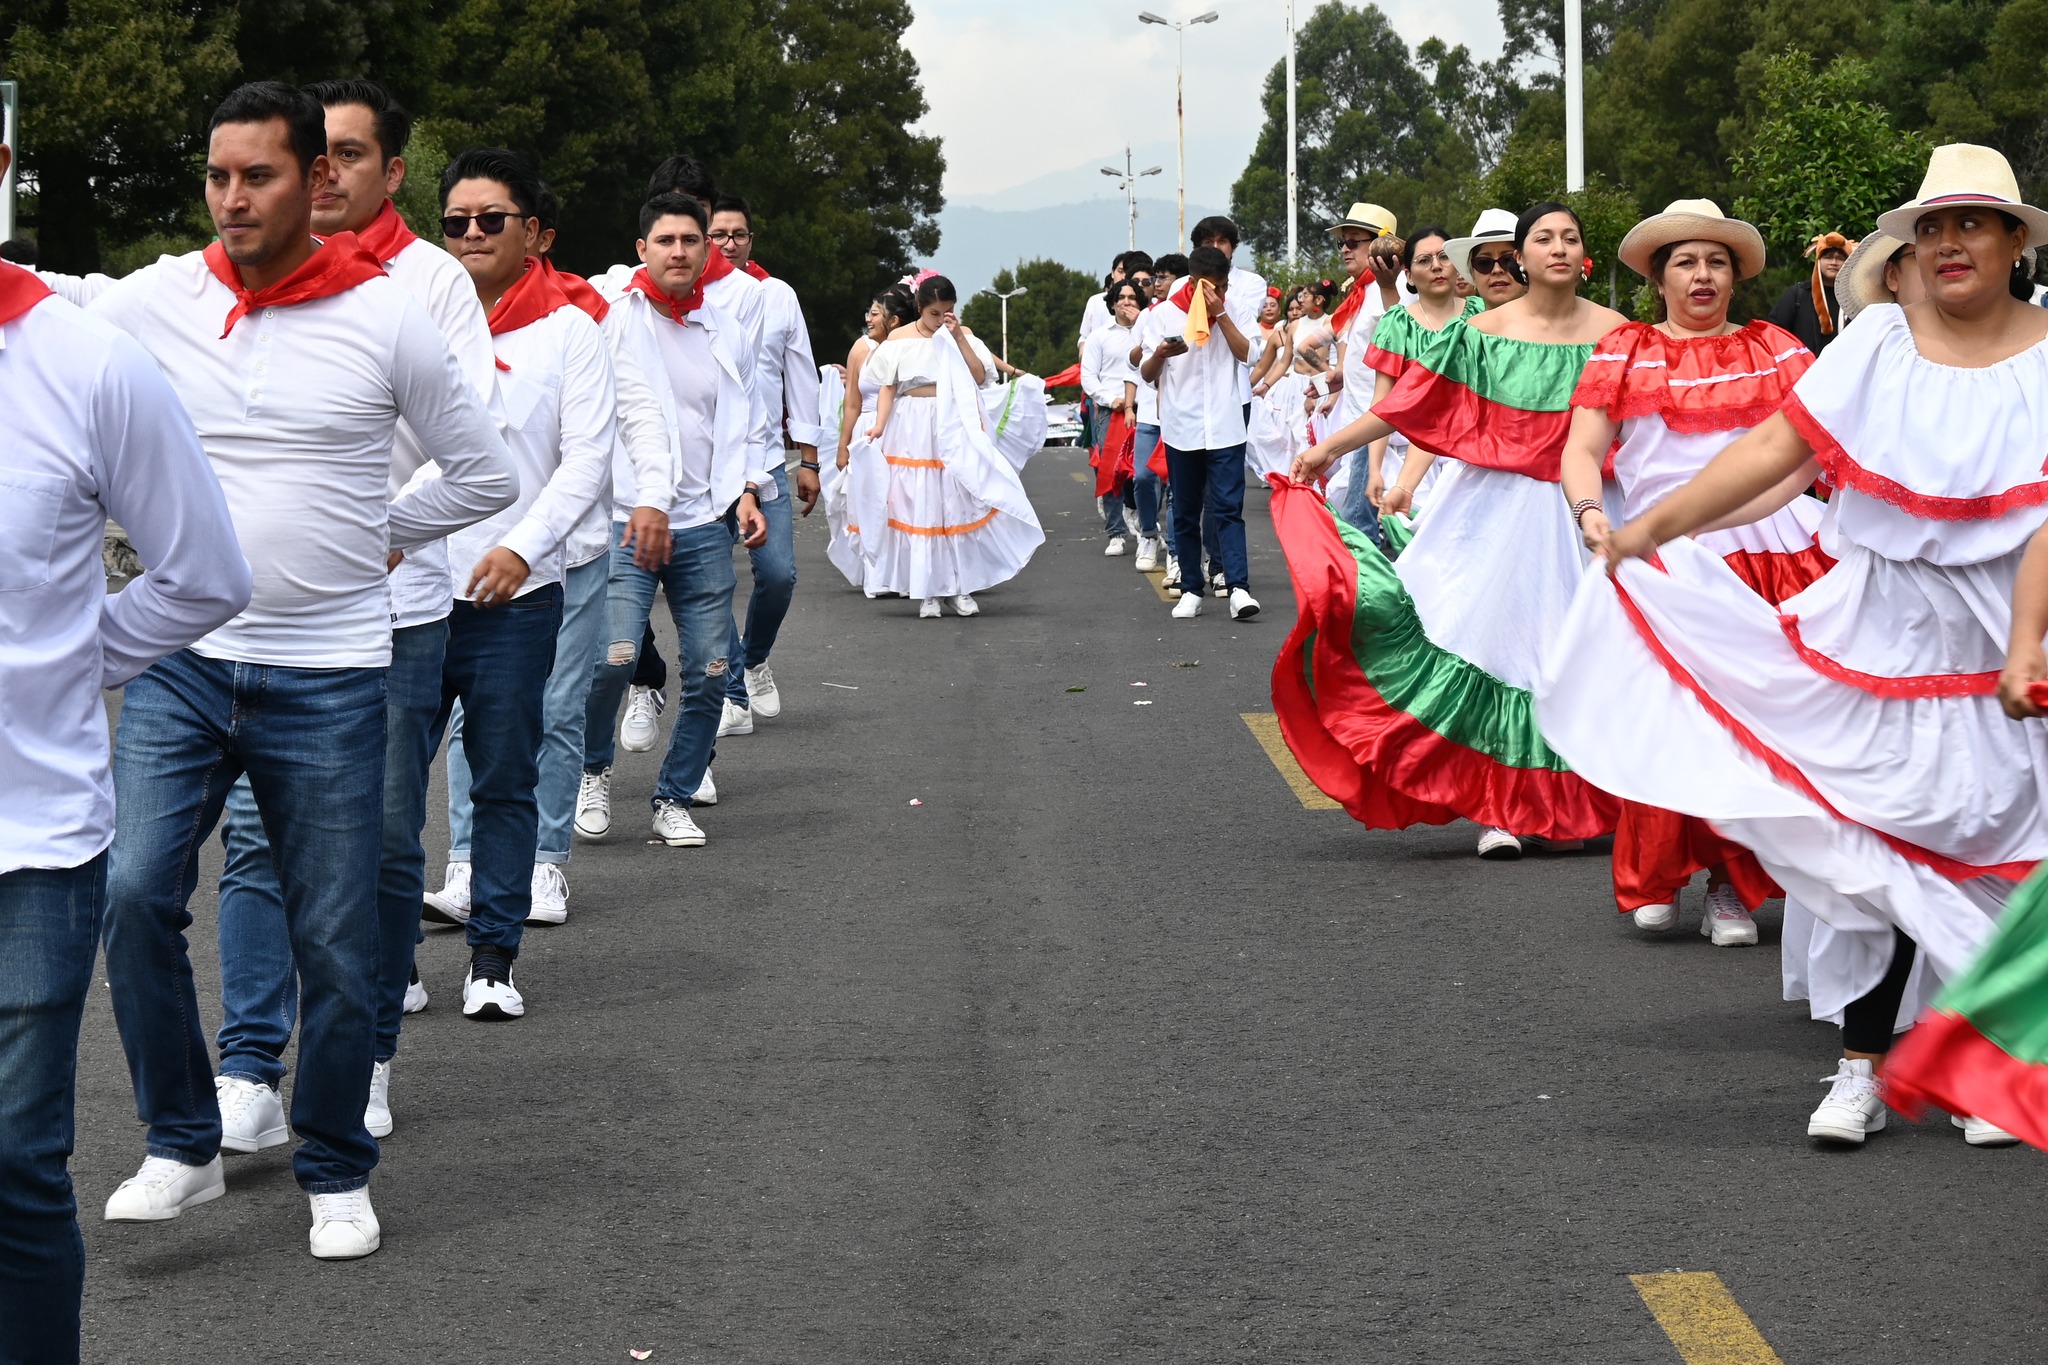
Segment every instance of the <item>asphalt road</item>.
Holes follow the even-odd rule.
[[[803,583],[775,660],[785,715],[721,747],[706,849],[649,847],[640,822],[659,756],[624,756],[613,840],[575,852],[568,924],[530,932],[518,970],[529,1017],[489,1027],[459,1017],[460,938],[432,933],[420,956],[433,1007],[407,1021],[393,1092],[397,1125],[372,1186],[385,1245],[362,1263],[314,1262],[286,1148],[228,1159],[228,1196],[164,1225],[105,1225],[97,1210],[142,1150],[104,991],[84,1027],[76,1172],[89,1254],[88,1361],[598,1362],[650,1349],[653,1362],[1679,1362],[1629,1275],[1711,1270],[1787,1365],[2048,1360],[2039,1251],[2048,1214],[2038,1153],[1970,1150],[1947,1124],[1894,1125],[1857,1153],[1814,1150],[1803,1135],[1836,1039],[1778,998],[1775,909],[1759,950],[1714,949],[1696,935],[1697,890],[1682,935],[1646,942],[1612,912],[1602,853],[1481,864],[1468,827],[1369,834],[1338,810],[1307,810],[1241,716],[1269,712],[1267,675],[1293,606],[1263,506],[1252,513],[1256,622],[1178,621],[1129,559],[1103,559],[1076,452],[1047,451],[1026,474],[1050,538],[1021,580],[983,595],[979,619],[916,620],[914,603],[863,600],[825,562],[822,516],[799,527]],[[194,953],[215,1024],[214,857],[195,902]]]

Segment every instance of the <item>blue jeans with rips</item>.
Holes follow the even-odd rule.
[[[363,1124],[372,1064],[380,942],[377,892],[386,747],[385,668],[301,669],[206,658],[188,649],[167,657],[128,684],[115,740],[116,836],[108,877],[104,943],[113,1006],[151,1156],[204,1165],[220,1151],[221,1123],[186,940],[201,848],[219,820],[233,782],[246,771],[279,874],[285,923],[300,978],[301,1038],[289,1118],[303,1142],[292,1158],[298,1183],[310,1193],[342,1192],[365,1186],[379,1150]]]
[[[83,1009],[91,987],[106,882],[107,856],[102,854],[76,868],[57,870],[25,869],[0,875],[0,1365],[73,1365],[80,1360],[80,1315],[85,1261],[68,1161],[74,1145],[76,1063]]]
[[[732,663],[726,674],[725,699],[745,708],[749,703],[743,668],[759,668],[768,660],[794,596],[797,578],[793,533],[795,514],[786,470],[778,466],[773,475],[780,496],[760,506],[769,530],[764,544],[748,550],[753,578],[744,636],[734,616],[727,656]]]

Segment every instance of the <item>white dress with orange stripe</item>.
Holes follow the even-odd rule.
[[[889,591],[917,599],[972,594],[1016,577],[1045,536],[1013,464],[996,449],[974,379],[950,334],[893,338],[874,349],[863,363],[862,381],[896,388],[889,423],[878,442],[868,441],[865,425],[856,433],[854,462],[886,467],[887,481],[861,479],[852,483],[861,552],[868,566],[863,589],[872,597]],[[976,337],[968,340],[989,374],[994,372],[993,357]],[[936,396],[906,396],[906,390],[935,386]]]

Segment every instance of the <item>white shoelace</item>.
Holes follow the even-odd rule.
[[[365,1188],[351,1191],[313,1195],[317,1221],[353,1224],[361,1220],[365,1204]]]
[[[609,772],[593,774],[586,773],[581,780],[579,795],[579,805],[585,805],[608,798]]]
[[[241,1081],[237,1078],[222,1078],[221,1083],[217,1084],[217,1098],[224,1123],[240,1120],[257,1097],[259,1087],[254,1083]]]
[[[1845,1064],[1835,1073],[1818,1079],[1819,1083],[1831,1083],[1831,1089],[1824,1103],[1843,1102],[1853,1102],[1877,1091],[1876,1077],[1865,1077],[1854,1072]]]
[[[764,691],[776,691],[774,678],[767,664],[745,670],[748,683]]]
[[[566,879],[559,866],[551,863],[537,864],[537,877],[547,891],[551,892],[557,900],[566,897]]]
[[[1751,917],[1732,887],[1724,886],[1712,889],[1707,896],[1708,909],[1714,918],[1722,920],[1746,920]]]
[[[135,1176],[125,1183],[139,1185],[153,1190],[165,1187],[192,1168],[173,1159],[153,1156],[147,1156]]]

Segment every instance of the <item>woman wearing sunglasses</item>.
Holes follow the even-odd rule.
[[[1401,432],[1413,446],[1379,503],[1382,514],[1404,512],[1437,453],[1449,459],[1430,514],[1396,565],[1388,562],[1364,532],[1337,520],[1310,487],[1290,486],[1277,493],[1272,509],[1303,608],[1274,673],[1275,703],[1283,732],[1306,771],[1360,821],[1378,829],[1470,819],[1482,825],[1480,857],[1516,859],[1530,838],[1565,844],[1612,831],[1618,803],[1571,772],[1538,731],[1532,698],[1547,647],[1561,628],[1587,555],[1557,487],[1574,386],[1597,341],[1626,319],[1577,295],[1586,255],[1581,223],[1569,207],[1544,202],[1523,213],[1504,242],[1515,249],[1529,283],[1526,296],[1448,323],[1406,360],[1391,390],[1361,417],[1299,457],[1293,478],[1312,481],[1342,455]]]

